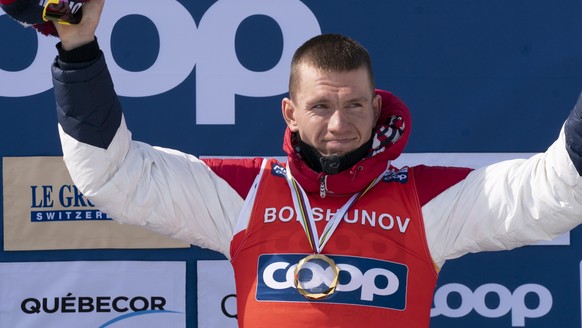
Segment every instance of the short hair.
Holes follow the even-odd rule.
[[[339,72],[346,72],[363,68],[368,72],[372,89],[375,86],[371,60],[369,53],[360,43],[346,36],[337,34],[324,34],[313,37],[307,41],[297,49],[292,59],[291,66],[291,71],[289,81],[289,95],[292,100],[298,86],[299,67],[305,64],[324,71]]]

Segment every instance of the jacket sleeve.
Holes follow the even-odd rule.
[[[196,157],[172,150],[152,146],[132,140],[130,132],[127,128],[103,55],[89,66],[81,69],[64,70],[59,67],[59,62],[55,61],[52,68],[60,135],[65,163],[76,186],[100,209],[119,222],[139,225],[156,232],[171,236],[191,244],[221,252],[228,257],[233,228],[243,201],[241,196],[203,162]]]
[[[566,138],[581,140],[580,135],[573,137],[571,118],[575,113],[570,116],[558,138],[545,153],[538,154],[529,159],[505,161],[472,171],[465,179],[444,191],[425,204],[422,208],[430,251],[436,264],[440,266],[448,259],[456,258],[470,252],[505,250],[545,240],[550,240],[582,223],[582,180],[576,165],[576,159],[571,154],[573,148]],[[581,123],[576,123],[579,132]]]

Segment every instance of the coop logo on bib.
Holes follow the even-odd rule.
[[[335,262],[340,269],[339,282],[335,292],[327,298],[317,302],[362,305],[402,310],[406,309],[406,301],[408,268],[403,264],[392,262],[358,257],[329,255]],[[309,302],[295,287],[293,282],[294,272],[298,262],[305,257],[305,254],[264,254],[259,257],[258,266],[258,279],[256,300],[260,301]],[[320,272],[316,269],[311,268],[307,274],[311,277],[306,283],[313,285],[325,284],[324,272]]]

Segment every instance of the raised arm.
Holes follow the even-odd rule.
[[[510,249],[544,240],[550,240],[574,228],[582,222],[582,119],[582,96],[565,123],[556,141],[543,153],[538,154],[527,160],[522,159],[502,162],[473,171],[463,180],[429,201],[423,208],[428,240],[433,258],[441,266],[445,260],[455,258],[470,252]]]
[[[61,42],[57,47],[60,53],[53,66],[53,80],[60,134],[65,162],[75,184],[96,206],[121,223],[137,224],[157,232],[171,236],[189,243],[221,252],[227,256],[234,223],[243,201],[240,195],[203,162],[196,157],[172,150],[155,147],[132,140],[131,134],[126,125],[111,77],[94,35],[104,4],[104,0],[92,0],[85,5],[83,22],[75,26],[57,26]]]

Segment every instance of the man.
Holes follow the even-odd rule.
[[[321,35],[308,41],[296,51],[291,68],[289,97],[282,100],[282,113],[288,127],[284,138],[287,165],[271,159],[198,159],[193,156],[132,141],[103,58],[94,35],[104,0],[93,0],[85,5],[83,21],[77,26],[57,26],[61,41],[53,72],[60,132],[65,161],[76,185],[94,204],[120,222],[135,224],[225,254],[231,261],[235,271],[239,325],[249,327],[428,327],[431,303],[438,272],[446,260],[471,252],[509,249],[554,237],[577,226],[581,220],[582,129],[580,108],[573,109],[558,140],[545,152],[526,160],[504,162],[474,171],[462,168],[420,166],[398,169],[389,164],[402,153],[410,132],[410,115],[405,105],[391,93],[375,89],[369,54],[357,42],[339,35]]]

